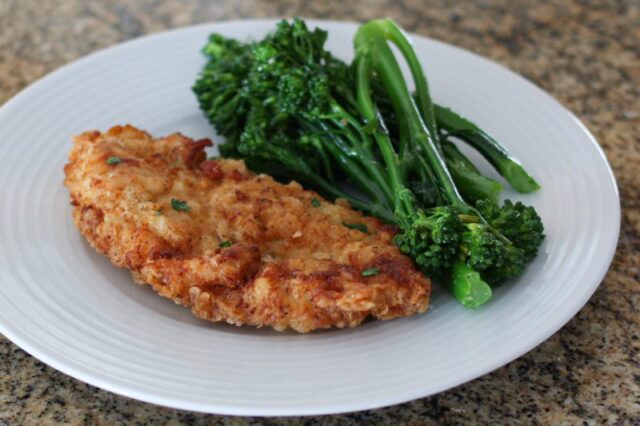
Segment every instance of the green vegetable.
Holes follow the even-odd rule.
[[[118,157],[114,156],[110,156],[106,161],[107,164],[110,165],[115,165],[121,163],[122,160]]]
[[[361,223],[350,223],[342,222],[343,226],[344,226],[350,229],[357,230],[363,233],[367,234],[369,233],[368,229],[366,225]]]
[[[536,255],[544,237],[544,228],[542,223],[534,208],[530,206],[526,206],[519,202],[513,204],[510,200],[506,200],[502,207],[484,200],[479,200],[476,205],[477,208],[487,220],[490,225],[499,231],[515,245],[523,250],[527,261],[533,259]]]
[[[219,244],[220,249],[221,248],[226,248],[231,246],[234,244],[230,241],[227,240],[223,241]]]
[[[374,268],[369,268],[362,271],[361,274],[364,277],[369,277],[377,275],[381,272],[380,271],[378,268],[372,267]]]
[[[453,280],[451,287],[455,297],[459,301],[465,306],[469,308],[475,308],[485,303],[491,299],[492,295],[491,287],[487,283],[482,280],[479,273],[458,259],[454,264],[452,270]]]
[[[244,76],[248,73],[253,61],[253,55],[251,46],[213,33],[203,51],[208,58],[213,59],[206,66],[193,89],[196,93],[202,109],[206,112],[209,119],[220,134],[225,135],[229,143],[220,145],[220,153],[224,156],[230,156],[235,153],[234,147],[234,141],[238,139],[244,128],[246,117],[250,109],[248,99],[241,89]]]
[[[399,173],[389,178],[397,195],[395,213],[402,231],[395,239],[401,250],[411,256],[424,271],[431,275],[443,277],[457,259],[465,261],[468,267],[480,273],[478,277],[494,285],[523,272],[524,266],[524,251],[513,244],[497,230],[489,225],[476,209],[465,201],[453,180],[441,149],[426,79],[411,45],[399,27],[392,20],[384,19],[370,22],[361,26],[355,36],[358,99],[360,110],[368,121],[379,119],[379,115],[371,95],[372,87],[370,80],[375,75],[389,98],[398,123],[398,155],[393,151],[387,134],[382,132],[377,139],[381,155],[387,166],[387,170],[397,169],[404,161],[403,152],[419,153],[418,160],[413,167],[426,168],[425,173],[439,190],[443,203],[435,209],[421,211],[413,204]],[[416,101],[411,95],[394,54],[389,45],[389,40],[396,45],[409,65],[416,87]],[[456,275],[461,269],[455,268],[452,275],[454,294],[459,294],[454,287],[461,282],[476,284],[482,280],[459,280]],[[469,289],[466,294],[476,294],[475,289]]]
[[[352,114],[355,104],[351,72],[348,66],[323,49],[328,33],[318,29],[310,32],[303,21],[295,19],[291,23],[284,21],[279,23],[274,33],[257,43],[243,44],[213,33],[203,51],[209,60],[193,88],[202,110],[226,141],[220,148],[222,156],[244,158],[249,168],[286,180],[295,179],[333,199],[344,198],[354,207],[389,222],[394,222],[393,211],[387,207],[391,192],[381,167],[370,151],[359,153],[357,139],[371,139],[362,133],[362,125]],[[345,175],[357,184],[367,196],[367,201],[341,189],[338,183]]]
[[[465,141],[479,151],[496,169],[510,184],[513,188],[522,193],[529,193],[540,189],[539,185],[534,179],[524,168],[520,162],[516,159],[500,144],[493,138],[473,123],[449,109],[436,105],[434,110],[438,126],[449,134],[457,137]]]
[[[394,241],[427,274],[446,284],[460,302],[469,307],[478,306],[491,298],[490,286],[520,274],[542,240],[542,223],[533,208],[507,202],[501,207],[496,203],[502,185],[483,176],[463,154],[439,132],[441,110],[433,107],[424,73],[408,38],[394,22],[388,19],[371,21],[358,28],[354,41],[356,55],[352,65],[348,66],[323,49],[327,33],[318,29],[310,31],[302,20],[280,21],[275,32],[259,42],[244,44],[213,34],[204,50],[209,60],[194,87],[200,106],[219,133],[228,139],[222,150],[222,155],[244,158],[249,167],[285,180],[295,179],[333,199],[340,197],[347,199],[353,207],[397,226],[400,230]],[[389,43],[394,43],[408,64],[416,87],[415,98],[410,92]],[[447,135],[463,137],[461,123],[448,117]],[[501,152],[499,167],[516,162],[494,143],[492,152]],[[344,179],[359,190],[360,195],[341,189]],[[364,224],[342,223],[347,227],[369,233]],[[478,133],[465,123],[467,134]],[[510,183],[523,181],[508,174]]]
[[[321,205],[320,201],[316,198],[312,198],[311,202],[312,206],[317,208],[320,207],[321,207]]]
[[[473,201],[487,199],[494,203],[498,203],[498,198],[503,189],[502,185],[498,182],[482,175],[469,159],[464,156],[453,143],[445,139],[441,141],[441,148],[452,177],[459,190],[466,200]]]
[[[178,199],[172,198],[171,200],[171,204],[172,208],[176,211],[183,212],[188,212],[192,209],[188,205],[187,201],[180,200]]]
[[[429,110],[423,111],[429,104],[428,97],[418,90],[413,96],[425,120],[427,116],[431,117],[431,125],[443,134],[441,141],[441,148],[445,155],[445,160],[455,182],[464,196],[473,199],[477,199],[476,191],[501,192],[502,186],[494,180],[481,176],[477,170],[470,176],[469,165],[475,170],[475,166],[454,145],[447,141],[446,137],[457,137],[474,147],[493,164],[498,172],[506,178],[513,188],[522,193],[532,192],[540,188],[536,181],[528,174],[519,161],[510,154],[502,145],[473,123],[447,108],[433,103]],[[376,103],[385,119],[385,123],[392,133],[397,133],[397,119],[386,94],[382,91],[378,82],[374,82],[374,96]],[[419,62],[414,61],[414,66],[418,68],[414,75],[420,76],[421,70]],[[479,186],[478,188],[470,187],[471,193],[467,194],[469,184]],[[425,88],[428,96],[428,88],[425,83],[419,86]],[[455,148],[457,152],[451,152],[451,147]]]

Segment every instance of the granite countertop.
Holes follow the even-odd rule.
[[[191,1],[165,0],[133,2],[68,0],[64,1],[8,0],[0,1],[0,105],[30,83],[62,65],[98,49],[145,34],[195,23],[249,17],[278,17],[298,15],[306,17],[360,21],[387,15],[396,19],[405,29],[460,46],[492,59],[531,79],[575,113],[595,135],[610,161],[619,184],[623,214],[619,246],[611,268],[590,302],[559,332],[531,352],[495,372],[438,395],[389,408],[346,415],[317,418],[251,419],[197,414],[164,408],[124,398],[82,383],[44,365],[0,335],[0,425],[60,423],[81,424],[291,424],[403,424],[480,423],[601,424],[640,424],[640,181],[640,4],[636,1],[501,1],[457,2],[446,0],[361,1],[343,2],[291,0],[268,1]]]

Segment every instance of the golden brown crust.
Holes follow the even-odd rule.
[[[71,192],[74,222],[93,247],[110,258],[114,265],[130,269],[137,282],[150,285],[162,295],[191,308],[196,316],[213,321],[223,321],[238,325],[270,326],[278,330],[290,328],[304,333],[319,328],[357,326],[369,315],[385,320],[427,310],[431,284],[392,243],[393,230],[379,221],[347,208],[343,202],[331,203],[294,182],[285,185],[275,182],[270,176],[250,174],[241,160],[204,161],[204,148],[212,143],[207,140],[193,141],[179,134],[157,139],[131,126],[117,126],[105,133],[88,132],[76,137],[65,172],[65,184]],[[344,222],[366,224],[369,234],[343,226]],[[189,211],[176,211],[171,204],[172,199],[186,201]],[[362,276],[362,271],[377,267],[379,274],[368,277]],[[121,162],[109,165],[106,160],[116,156]],[[234,242],[230,247],[218,247],[222,241]],[[319,208],[312,204],[313,197],[322,202]]]

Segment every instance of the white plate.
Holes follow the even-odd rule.
[[[131,123],[158,136],[178,131],[198,139],[213,134],[189,89],[204,62],[199,52],[211,31],[242,39],[258,38],[274,27],[274,21],[238,21],[192,27],[146,37],[95,53],[59,70],[29,87],[0,109],[0,322],[0,331],[25,350],[55,368],[78,379],[119,394],[154,403],[188,410],[239,415],[289,415],[335,413],[381,407],[440,392],[498,368],[538,345],[568,321],[589,299],[607,270],[617,242],[620,214],[616,183],[600,147],[584,126],[555,100],[524,79],[486,59],[436,41],[414,36],[415,46],[427,70],[435,99],[472,118],[510,148],[541,183],[543,190],[528,197],[510,196],[534,205],[545,221],[547,237],[540,254],[521,278],[497,290],[493,302],[476,311],[465,310],[443,291],[435,291],[431,309],[424,315],[387,322],[370,322],[359,328],[301,335],[212,324],[195,319],[189,311],[155,295],[150,288],[134,285],[127,271],[119,270],[88,246],[73,224],[62,171],[73,135],[89,129],[106,129],[118,123]],[[328,47],[343,59],[351,59],[355,23],[310,22],[330,31]]]

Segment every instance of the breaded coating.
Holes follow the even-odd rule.
[[[357,326],[369,316],[384,320],[424,312],[428,306],[431,284],[393,244],[394,229],[349,208],[346,202],[331,203],[312,191],[304,190],[298,183],[280,184],[267,175],[253,175],[241,161],[228,159],[206,160],[204,149],[212,143],[208,140],[194,141],[178,133],[156,140],[147,133],[130,126],[117,126],[104,133],[93,131],[76,137],[65,170],[65,183],[71,194],[74,222],[93,247],[108,256],[114,265],[131,270],[136,282],[150,285],[161,295],[191,309],[197,317],[215,322],[222,321],[237,325],[270,326],[277,330],[293,329],[301,333],[323,328]]]

